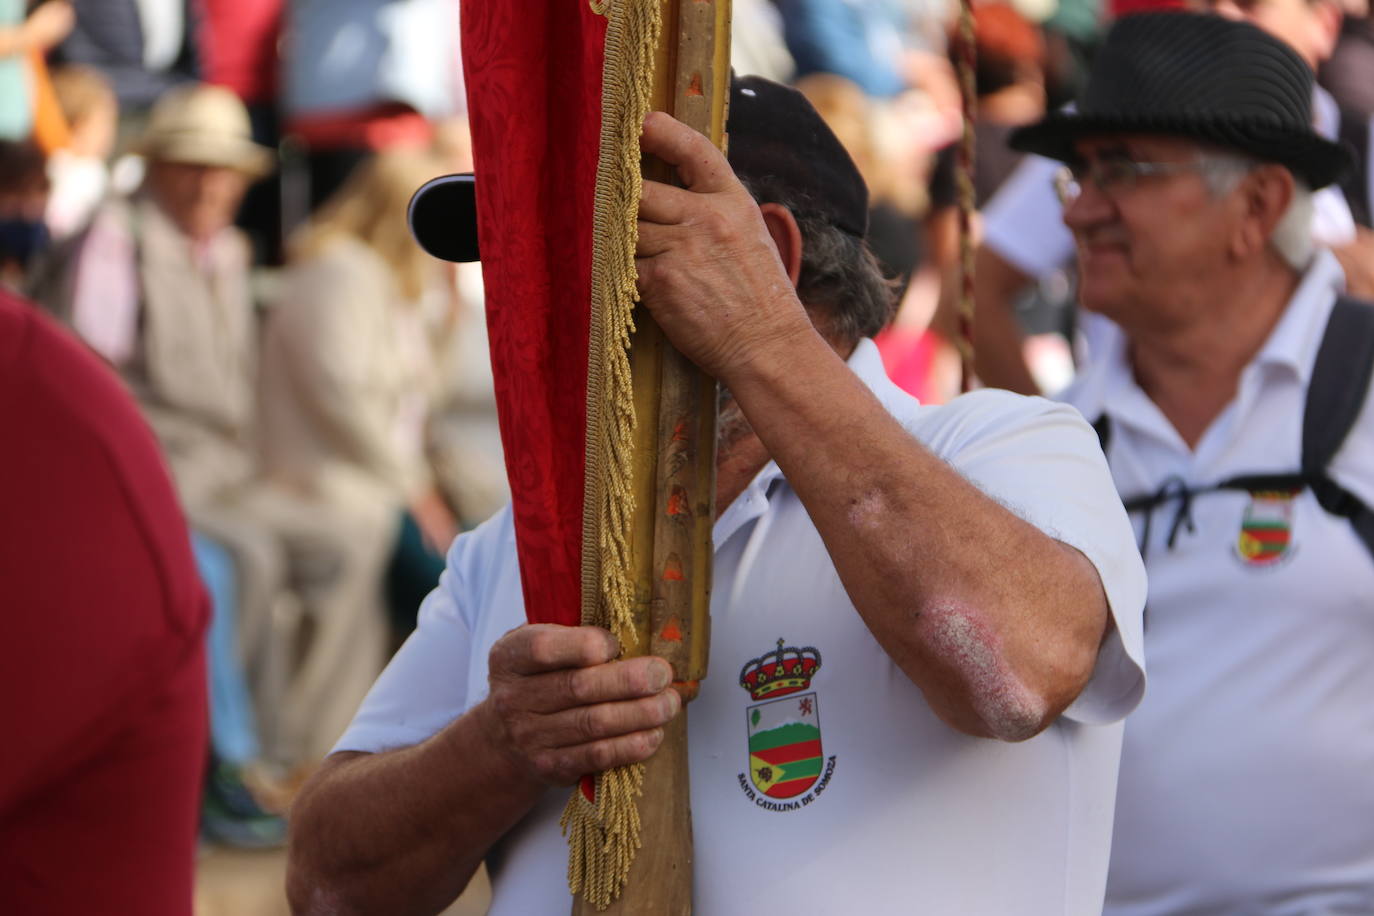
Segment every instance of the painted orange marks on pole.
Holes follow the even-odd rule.
[[[688,495],[684,487],[678,485],[673,487],[667,503],[666,512],[668,516],[682,516],[691,514]]]
[[[672,442],[686,442],[689,436],[688,425],[688,420],[685,418],[680,418],[675,425],[673,433],[670,440]]]
[[[665,581],[685,581],[685,577],[679,555],[675,552],[669,554],[666,560],[662,576]]]
[[[681,643],[683,639],[683,634],[680,625],[680,619],[676,616],[671,616],[659,634],[661,639],[671,642]]]
[[[684,94],[690,97],[700,97],[704,95],[701,74],[697,72],[691,75],[690,82]]]
[[[689,702],[698,696],[700,683],[699,680],[686,680],[682,681],[674,681],[671,686],[677,691],[682,698],[684,702]]]

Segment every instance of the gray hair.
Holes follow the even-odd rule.
[[[1298,271],[1305,270],[1313,255],[1314,247],[1311,231],[1314,209],[1313,192],[1305,182],[1295,176],[1294,194],[1287,208],[1272,232],[1269,244],[1288,266]],[[1201,170],[1201,175],[1210,193],[1217,197],[1229,194],[1248,173],[1263,163],[1239,152],[1207,152],[1200,159],[1207,166]]]
[[[863,240],[835,226],[821,215],[805,194],[785,187],[770,178],[747,179],[741,176],[741,181],[759,204],[774,203],[786,207],[797,221],[803,241],[800,273],[797,285],[797,295],[823,334],[844,344],[852,344],[863,338],[875,335],[890,322],[896,307],[895,284],[885,278],[876,259]]]

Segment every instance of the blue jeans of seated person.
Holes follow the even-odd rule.
[[[210,704],[210,733],[212,750],[221,761],[241,766],[257,758],[260,752],[256,723],[250,696],[238,657],[236,631],[237,608],[236,573],[231,556],[225,548],[201,534],[192,532],[192,544],[197,570],[211,598],[212,618],[207,634],[207,662]]]

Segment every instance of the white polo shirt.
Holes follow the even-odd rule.
[[[1101,574],[1115,622],[1087,689],[1058,722],[1030,741],[1012,744],[960,735],[937,719],[918,690],[887,656],[856,613],[801,502],[771,462],[716,521],[710,673],[690,711],[689,733],[697,912],[712,916],[785,910],[798,914],[889,912],[1047,916],[1100,912],[1121,736],[1121,719],[1138,703],[1144,684],[1140,645],[1144,571],[1093,433],[1073,409],[991,390],[967,395],[944,407],[922,407],[886,379],[875,345],[864,340],[849,363],[905,427],[972,481],[1018,514],[1086,554]],[[486,696],[488,648],[505,632],[525,621],[509,510],[454,543],[440,585],[421,609],[419,627],[383,674],[336,749],[375,751],[423,741]],[[488,857],[495,899],[492,914],[567,913],[566,848],[557,821],[569,791],[557,789],[507,835]],[[740,686],[774,662],[779,645],[806,675],[780,692]]]
[[[1106,912],[1112,916],[1175,914],[1374,914],[1374,561],[1347,521],[1325,513],[1308,490],[1295,497],[1223,491],[1197,496],[1171,550],[1167,545],[1178,503],[1157,508],[1145,559],[1150,582],[1145,631],[1150,670],[1150,693],[1127,723]],[[1063,396],[1089,419],[1110,416],[1109,463],[1123,497],[1153,492],[1175,476],[1196,487],[1241,474],[1294,472],[1300,465],[1302,415],[1307,383],[1342,274],[1332,254],[1322,250],[1306,274],[1279,325],[1241,377],[1236,397],[1190,451],[1164,416],[1133,381],[1123,344],[1087,368]],[[1374,505],[1374,395],[1329,470],[1336,481]]]

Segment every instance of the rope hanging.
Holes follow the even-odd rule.
[[[608,17],[603,74],[600,150],[595,188],[591,314],[587,391],[586,482],[584,498],[582,570],[582,623],[606,627],[626,642],[634,627],[630,535],[634,506],[631,479],[635,422],[628,351],[636,292],[635,252],[641,183],[639,135],[650,106],[654,56],[662,22],[659,0],[589,0],[593,12]],[[637,801],[643,781],[642,763],[585,777],[567,804],[561,822],[570,847],[568,887],[603,910],[621,893],[641,840]]]
[[[963,131],[958,153],[957,183],[959,207],[960,257],[960,292],[958,312],[958,333],[956,343],[961,358],[961,392],[971,391],[975,377],[973,330],[974,308],[975,249],[973,235],[973,218],[976,206],[974,180],[976,146],[974,124],[977,103],[975,74],[976,60],[976,42],[973,0],[961,0],[959,26],[955,42],[958,75],[961,92]]]

